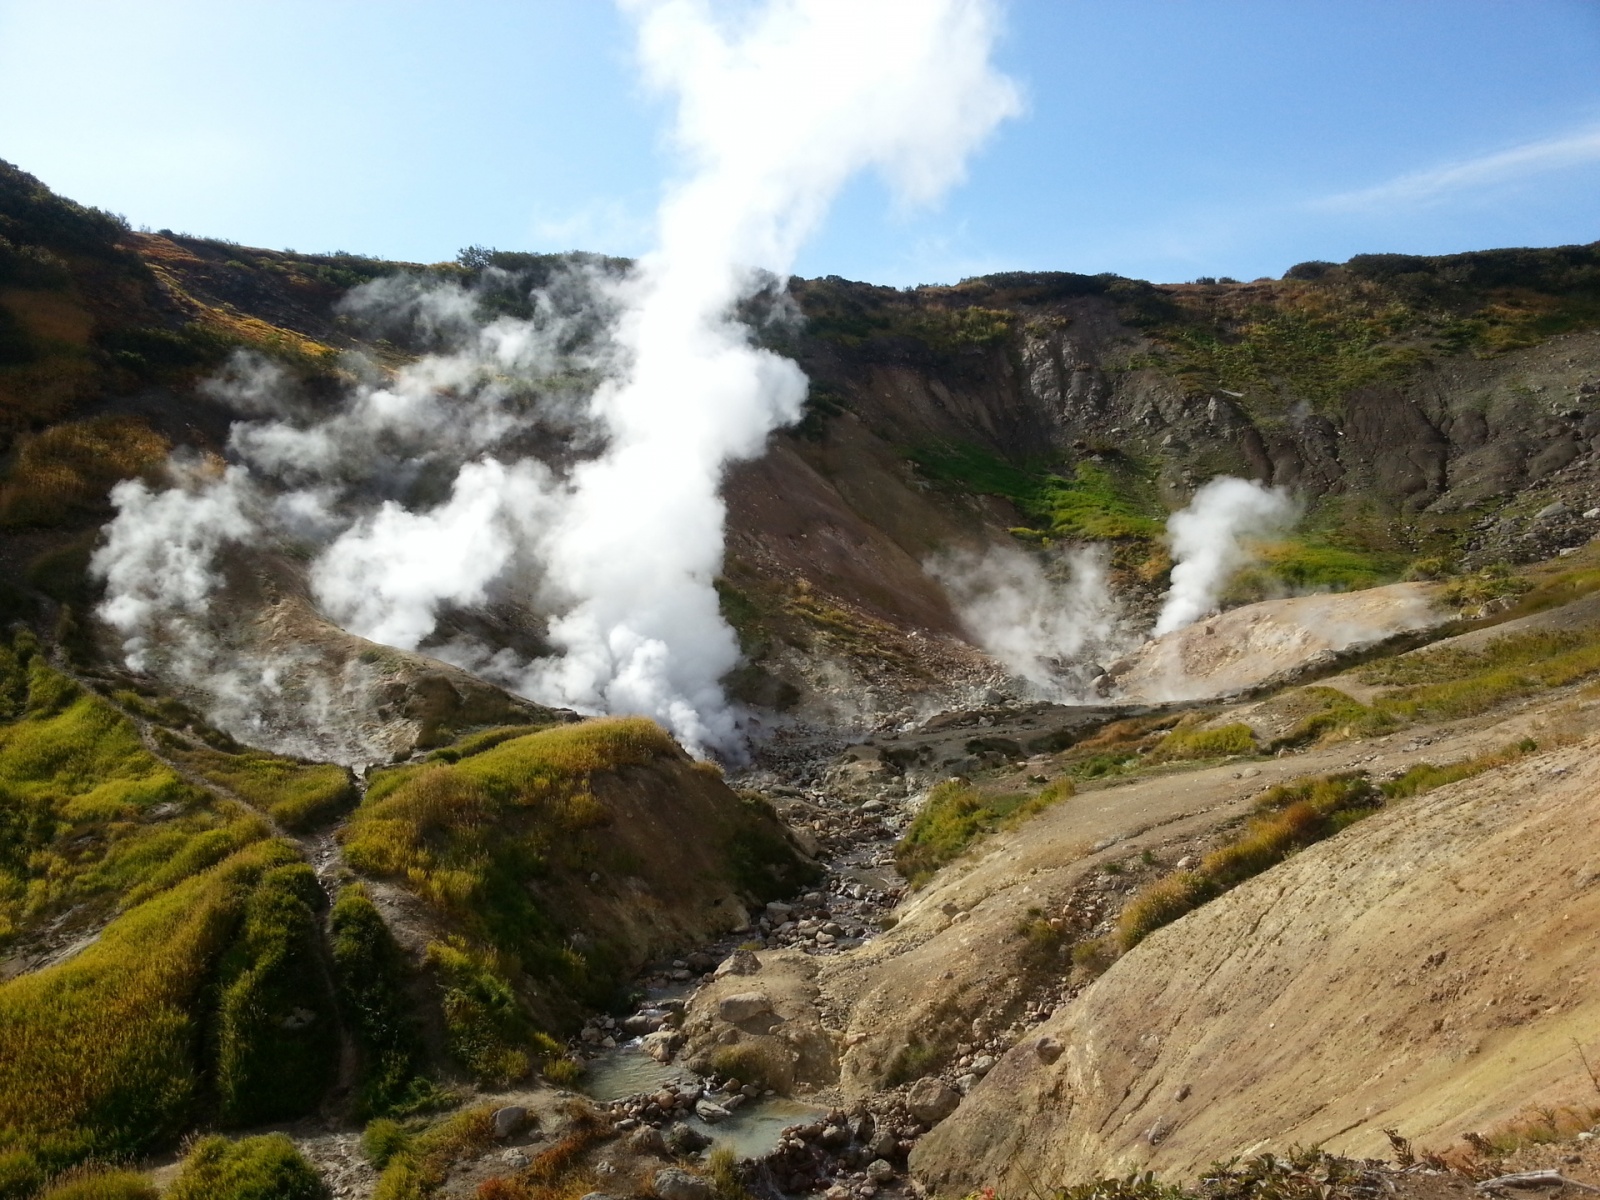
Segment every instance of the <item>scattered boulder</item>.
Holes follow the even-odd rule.
[[[733,1024],[737,1024],[772,1012],[771,999],[763,992],[748,992],[724,996],[717,1002],[717,1014],[720,1019]]]
[[[495,1139],[503,1140],[514,1135],[522,1129],[527,1119],[526,1107],[513,1105],[496,1109],[491,1116]]]
[[[961,1094],[943,1080],[935,1078],[926,1078],[919,1081],[910,1088],[906,1100],[907,1108],[918,1121],[930,1126],[942,1120],[955,1110],[961,1102]]]
[[[732,1115],[729,1109],[711,1101],[702,1099],[695,1104],[695,1111],[697,1116],[708,1124],[714,1124],[728,1118]]]
[[[694,1128],[686,1123],[679,1122],[674,1124],[666,1134],[665,1139],[670,1152],[679,1156],[685,1156],[695,1153],[709,1145],[711,1140]]]
[[[641,1039],[640,1046],[649,1057],[663,1064],[670,1063],[681,1037],[677,1031],[664,1029],[647,1035]]]
[[[895,1176],[895,1170],[891,1163],[882,1158],[878,1158],[869,1163],[865,1170],[868,1177],[876,1183],[882,1184],[891,1181]]]
[[[661,1200],[711,1200],[712,1190],[708,1181],[679,1168],[667,1167],[657,1172],[653,1180],[653,1190]]]
[[[743,949],[738,949],[717,967],[714,974],[717,979],[732,975],[750,975],[758,973],[761,969],[761,962],[753,952]]]

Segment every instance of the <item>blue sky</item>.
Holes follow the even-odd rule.
[[[1156,280],[1277,275],[1295,262],[1373,251],[1431,252],[1600,240],[1600,3],[1553,0],[1254,0],[1010,0],[998,63],[1022,85],[1028,111],[1002,127],[972,162],[967,182],[930,210],[901,212],[872,178],[853,184],[799,262],[799,271],[906,285],[1010,269],[1109,271]],[[0,0],[0,153],[63,193],[148,224],[277,248],[348,250],[410,260],[449,259],[463,244],[636,253],[649,245],[654,203],[675,165],[663,142],[670,112],[637,82],[628,23],[602,0],[142,0]]]

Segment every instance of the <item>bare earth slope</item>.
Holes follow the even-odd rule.
[[[1578,1068],[1573,1046],[1600,1025],[1600,985],[1591,954],[1600,919],[1600,872],[1593,832],[1600,809],[1600,737],[1396,805],[1152,935],[1040,1031],[1066,1047],[1058,1062],[1046,1064],[1030,1038],[1009,1051],[949,1120],[920,1145],[912,1165],[944,1195],[992,1183],[1005,1191],[1139,1168],[1177,1175],[1251,1149],[1318,1143],[1353,1154],[1379,1151],[1388,1125],[1425,1144],[1444,1144],[1569,1086]]]

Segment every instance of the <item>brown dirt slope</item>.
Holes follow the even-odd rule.
[[[1441,1145],[1507,1117],[1530,1102],[1571,1100],[1588,1087],[1573,1042],[1594,1048],[1600,1000],[1591,947],[1600,923],[1600,878],[1592,834],[1600,808],[1600,738],[1592,737],[1392,807],[1152,935],[1038,1032],[1059,1039],[1066,1051],[1051,1065],[1039,1057],[1036,1037],[1018,1044],[917,1151],[913,1166],[943,1195],[988,1184],[1013,1191],[1033,1180],[1049,1186],[1139,1168],[1180,1176],[1237,1153],[1315,1143],[1358,1155],[1382,1150],[1387,1125],[1424,1144]]]

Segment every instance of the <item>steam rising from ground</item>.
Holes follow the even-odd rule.
[[[854,173],[876,167],[905,202],[928,202],[959,178],[969,152],[1019,105],[1014,87],[988,65],[997,22],[989,0],[773,0],[734,29],[718,23],[707,0],[621,0],[636,21],[645,76],[679,101],[675,140],[688,169],[659,210],[659,246],[623,278],[577,268],[532,295],[532,316],[487,318],[480,296],[461,286],[395,278],[357,290],[347,311],[375,327],[397,325],[434,352],[390,376],[359,360],[349,364],[357,378],[330,414],[266,361],[242,356],[213,390],[242,414],[229,439],[234,465],[207,478],[193,472],[165,493],[131,482],[113,492],[120,511],[94,564],[109,586],[103,617],[121,632],[129,665],[203,677],[205,610],[218,585],[216,558],[227,544],[273,542],[313,548],[312,590],[323,611],[355,633],[409,650],[427,644],[445,607],[473,608],[510,598],[546,613],[553,656],[528,659],[459,639],[439,652],[547,703],[656,716],[692,749],[735,747],[738,733],[719,682],[739,656],[711,583],[721,566],[725,510],[719,488],[727,464],[761,454],[770,431],[798,418],[807,383],[795,364],[756,346],[731,315],[740,302],[781,280],[842,186]],[[561,438],[565,456],[549,465],[532,456],[535,441]]]
[[[927,564],[928,573],[944,584],[968,633],[1042,699],[1066,702],[1084,695],[1087,660],[1113,655],[1127,648],[1130,639],[1107,580],[1105,555],[1097,549],[1084,549],[1061,555],[1047,563],[1017,548],[993,547],[981,556],[972,553],[943,557]]]
[[[1171,585],[1153,631],[1157,637],[1191,623],[1212,611],[1230,579],[1254,559],[1247,539],[1269,537],[1287,529],[1298,518],[1298,508],[1284,489],[1268,489],[1258,483],[1230,477],[1217,477],[1200,488],[1185,508],[1171,515],[1166,526],[1175,564],[1171,572]]]

